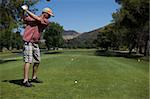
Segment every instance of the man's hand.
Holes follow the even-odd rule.
[[[39,21],[41,21],[41,18],[37,16],[33,13],[28,10],[28,6],[27,5],[24,5],[20,7],[25,11],[33,18]]]

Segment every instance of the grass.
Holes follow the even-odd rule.
[[[84,49],[84,50],[79,49],[77,50],[63,50],[59,53],[50,53],[42,54],[42,61],[39,71],[38,77],[45,82],[41,84],[34,84],[36,87],[28,88],[18,85],[21,81],[23,74],[23,64],[22,57],[18,56],[14,58],[9,58],[5,55],[1,55],[3,60],[9,60],[0,64],[0,81],[1,79],[0,86],[0,99],[149,99],[149,79],[148,81],[149,73],[149,65],[147,61],[142,61],[138,62],[136,59],[132,59],[120,57],[113,57],[97,56],[94,54],[96,50],[88,50]],[[76,85],[74,82],[76,79],[78,82]],[[14,59],[16,61],[10,61]],[[30,70],[30,76],[31,74],[31,68]]]

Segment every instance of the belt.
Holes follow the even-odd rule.
[[[30,43],[35,44],[39,44],[39,42],[30,42],[24,41],[25,46],[26,45],[29,45]]]

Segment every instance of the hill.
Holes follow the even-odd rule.
[[[83,33],[74,38],[69,40],[69,43],[67,42],[69,46],[78,47],[95,47],[94,42],[93,44],[94,40],[98,39],[97,38],[98,33],[103,29],[101,28],[100,28],[87,32]]]
[[[81,34],[73,30],[64,30],[63,37],[64,40],[70,40],[75,38]]]

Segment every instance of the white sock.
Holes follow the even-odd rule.
[[[24,82],[28,81],[28,79],[24,79],[23,83],[26,83]]]
[[[36,79],[38,77],[35,76],[31,79]]]

